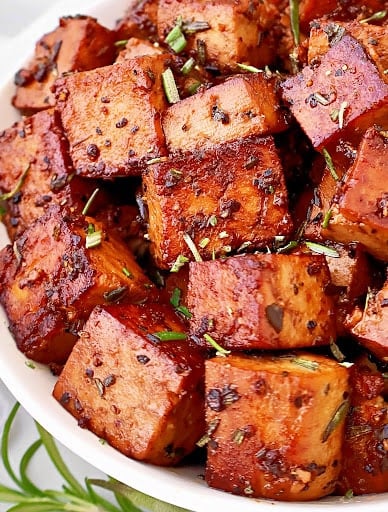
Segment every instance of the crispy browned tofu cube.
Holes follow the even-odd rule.
[[[147,38],[156,39],[157,23],[158,0],[129,0],[128,5],[123,17],[119,19],[115,27],[116,33],[116,38],[119,40],[127,39],[131,37]]]
[[[354,495],[388,492],[387,443],[388,403],[384,397],[384,377],[370,361],[367,357],[363,356],[357,360],[349,370],[351,393],[351,408],[346,421],[346,428],[343,455],[343,462],[336,493],[345,494],[351,489]]]
[[[337,144],[340,139],[351,138],[356,131],[360,136],[370,126],[374,124],[381,125],[382,129],[388,129],[388,85],[374,63],[368,56],[361,44],[354,37],[344,34],[337,43],[332,45],[328,52],[320,58],[320,62],[313,66],[307,66],[297,75],[289,78],[282,83],[283,97],[290,103],[290,109],[316,149],[321,150],[326,147]]]
[[[53,205],[17,238],[13,245],[6,246],[0,253],[0,274],[2,286],[0,293],[0,301],[8,316],[11,332],[15,338],[18,348],[29,358],[44,363],[63,363],[69,354],[84,323],[95,305],[118,301],[139,302],[146,300],[152,290],[152,285],[143,273],[127,246],[118,238],[104,231],[103,227],[92,219],[74,215],[70,210]]]
[[[381,290],[370,290],[367,296],[364,309],[354,323],[351,329],[351,333],[358,341],[362,345],[373,353],[373,354],[384,362],[388,363],[388,339],[387,335],[388,329],[388,282],[387,280]]]
[[[185,99],[169,107],[163,116],[162,122],[168,148],[172,152],[177,151],[200,150],[219,143],[225,143],[252,135],[259,135],[263,136],[281,131],[286,128],[285,116],[277,97],[275,82],[271,79],[266,78],[262,73],[253,73],[231,77],[222,83],[206,90],[202,90],[193,96]]]
[[[185,37],[187,44],[184,50],[195,57],[201,64],[209,65],[224,72],[238,69],[237,63],[248,63],[254,66],[263,67],[271,63],[274,56],[265,45],[261,45],[264,28],[268,28],[278,10],[275,2],[246,1],[222,0],[216,1],[168,0],[159,0],[158,5],[157,20],[159,40],[163,42],[174,27],[180,23],[181,29]],[[194,28],[198,26],[204,27],[198,31]]]
[[[68,153],[68,146],[62,131],[58,116],[50,109],[38,113],[15,124],[0,135],[0,192],[7,197],[7,210],[2,219],[6,226],[11,241],[37,218],[52,204],[71,207],[73,211],[81,212],[87,200],[97,186],[96,180],[87,180],[74,176],[74,171]]]
[[[192,314],[191,331],[201,345],[207,345],[206,334],[210,335],[218,344],[227,349],[243,350],[250,349],[286,349],[327,344],[336,337],[334,307],[333,300],[326,290],[330,281],[330,274],[324,257],[317,255],[254,254],[230,257],[226,259],[190,263],[188,295],[188,307]]]
[[[170,308],[161,304],[98,307],[93,311],[54,388],[54,396],[78,421],[79,425],[90,430],[126,455],[136,459],[164,466],[177,464],[183,457],[193,451],[196,443],[204,431],[204,400],[203,393],[204,361],[197,349],[191,346],[186,340],[160,341],[155,333],[184,333],[184,326]]]
[[[334,490],[341,466],[343,438],[349,391],[347,369],[336,362],[325,357],[302,352],[280,357],[233,355],[207,360],[205,368],[206,394],[206,408],[208,451],[205,478],[210,486],[241,495],[267,498],[285,501],[305,501],[315,499],[329,494]]]
[[[373,127],[366,132],[361,144],[356,161],[347,174],[344,182],[337,193],[336,198],[331,207],[332,214],[326,230],[321,231],[325,237],[344,243],[355,241],[361,242],[371,254],[380,259],[388,262],[388,194],[386,182],[387,178],[386,174],[388,153],[388,139],[383,132],[377,132]]]
[[[308,52],[308,61],[310,65],[316,62],[328,51],[332,43],[334,37],[338,38],[346,32],[356,39],[364,48],[369,56],[376,65],[383,79],[388,80],[385,71],[388,67],[388,26],[382,26],[365,23],[361,23],[356,20],[351,22],[327,22],[319,23],[315,22],[310,32]]]
[[[148,207],[148,231],[151,242],[151,248],[157,265],[163,268],[171,268],[180,254],[192,259],[192,254],[184,239],[188,234],[204,259],[210,259],[215,255],[224,255],[236,250],[242,246],[252,249],[272,244],[275,235],[288,235],[293,228],[288,208],[287,194],[282,167],[272,137],[252,137],[214,146],[204,151],[196,151],[177,155],[160,164],[150,165],[144,176],[145,199]]]
[[[144,55],[158,55],[164,52],[162,49],[157,43],[153,43],[148,40],[133,37],[129,38],[124,47],[119,53],[118,57],[116,58],[116,62],[120,62]]]
[[[34,57],[27,67],[19,70],[15,76],[16,92],[12,101],[14,106],[28,115],[40,110],[46,109],[55,104],[54,96],[50,89],[57,77],[69,72],[84,71],[110,64],[114,61],[116,50],[114,44],[115,37],[114,32],[102,26],[92,17],[79,15],[74,17],[69,16],[60,18],[58,27],[53,31],[43,36],[36,44]]]
[[[166,55],[147,55],[87,72],[78,73],[59,79],[55,85],[55,94],[65,132],[70,144],[70,154],[75,168],[78,174],[89,177],[102,177],[109,178],[118,176],[139,175],[147,161],[165,154],[164,138],[160,120],[161,113],[167,106],[160,76],[170,66],[170,57]]]

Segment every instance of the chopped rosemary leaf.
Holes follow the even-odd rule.
[[[161,332],[156,332],[152,334],[154,336],[160,340],[161,341],[173,341],[186,340],[187,336],[186,333],[174,331],[159,331]]]
[[[286,253],[290,251],[298,246],[298,242],[294,240],[292,240],[285,245],[277,249],[276,252],[282,254],[282,253]]]
[[[334,413],[331,419],[325,429],[322,435],[321,439],[322,443],[326,442],[327,440],[334,431],[345,418],[349,407],[349,402],[350,401],[346,400],[342,402]]]
[[[134,277],[132,273],[125,267],[123,267],[122,270],[123,274],[128,278],[133,279]]]
[[[320,254],[330,257],[334,257],[336,258],[340,257],[340,254],[334,249],[318,243],[314,242],[306,241],[305,244],[311,251]]]
[[[328,227],[332,214],[332,211],[333,210],[329,209],[324,216],[321,226],[324,230],[325,229]]]
[[[294,357],[291,362],[309,370],[316,371],[319,367],[319,363],[315,361],[310,360],[298,357]]]
[[[96,247],[100,245],[102,241],[102,231],[100,230],[98,231],[94,231],[90,233],[88,232],[86,236],[85,246],[87,249]]]
[[[33,361],[27,360],[26,359],[25,364],[26,366],[31,369],[35,369],[36,367]]]
[[[216,348],[216,355],[224,357],[231,353],[231,351],[226,349],[222,347],[207,333],[205,333],[203,337],[215,350]]]
[[[88,200],[85,205],[81,213],[83,214],[81,215],[87,215],[88,211],[90,208],[90,207],[98,193],[100,189],[98,188],[96,188],[93,192]]]
[[[190,73],[193,68],[195,64],[195,62],[194,58],[190,57],[183,65],[180,70],[183,75],[186,75]]]
[[[181,22],[178,21],[177,23],[168,34],[165,39],[165,41],[169,46],[175,53],[179,53],[185,49],[187,42],[182,30],[181,26]]]
[[[289,0],[290,19],[291,29],[295,46],[299,45],[300,36],[299,17],[299,0]]]
[[[350,499],[354,498],[354,493],[352,489],[348,489],[344,495],[345,500],[346,499]]]
[[[128,290],[128,286],[121,286],[117,288],[104,293],[103,296],[105,301],[111,303],[116,302],[120,300],[127,294]]]
[[[192,318],[192,314],[186,306],[180,305],[176,307],[176,311],[180,313],[185,317],[188,319],[190,319]]]
[[[125,40],[119,40],[115,41],[114,46],[119,47],[127,46],[125,45],[128,43],[128,39],[123,39]]]
[[[263,72],[263,70],[261,70],[251,65],[249,65],[242,63],[237,63],[237,67],[245,71],[256,73]]]
[[[331,341],[330,345],[330,349],[333,355],[338,362],[344,362],[346,358],[338,346],[334,341]]]
[[[18,193],[23,185],[23,184],[30,169],[31,164],[29,163],[25,170],[23,172],[16,184],[15,186],[10,192],[0,195],[0,201],[4,201],[10,199],[16,194]]]
[[[188,233],[184,233],[183,236],[183,238],[185,242],[189,248],[193,255],[196,262],[202,262],[203,260],[195,244]]]
[[[210,27],[209,22],[197,20],[199,21],[192,20],[194,21],[187,22],[183,22],[182,27],[183,32],[188,35],[192,35],[192,34],[210,29]]]
[[[367,18],[360,20],[359,23],[368,23],[371,21],[376,21],[384,19],[387,15],[388,11],[386,10],[381,10],[383,11],[378,11],[374,13],[374,14]]]
[[[162,82],[166,97],[168,102],[172,104],[179,102],[180,98],[179,94],[171,68],[167,68],[162,74]]]
[[[180,305],[181,291],[177,286],[173,291],[170,300],[170,302],[173,307],[176,308]]]
[[[326,165],[334,179],[337,181],[339,180],[339,177],[336,171],[331,157],[328,151],[324,148],[323,148],[322,152],[325,159]]]
[[[179,271],[185,264],[189,262],[189,259],[183,255],[179,255],[173,265],[170,270],[171,273],[175,273]]]
[[[195,94],[201,86],[203,84],[198,80],[196,80],[192,82],[187,88],[188,93],[191,95]]]
[[[199,243],[198,242],[199,247],[203,249],[210,243],[210,239],[206,237],[202,239],[201,239]]]

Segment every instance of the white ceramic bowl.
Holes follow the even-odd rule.
[[[368,495],[351,499],[331,497],[316,502],[300,503],[288,503],[259,500],[236,496],[209,488],[200,476],[204,469],[199,467],[159,468],[129,459],[106,444],[102,445],[95,435],[78,427],[76,422],[51,396],[54,379],[46,367],[37,364],[34,370],[26,365],[26,358],[16,349],[14,341],[8,331],[6,317],[0,308],[0,337],[1,341],[0,362],[0,376],[13,395],[36,420],[66,447],[103,472],[145,493],[167,502],[198,512],[215,512],[220,510],[245,512],[270,511],[285,512],[316,511],[326,509],[333,511],[343,506],[361,512],[386,512],[388,508],[388,494]],[[112,27],[115,20],[121,16],[130,0],[82,0],[82,13],[79,1],[68,0],[56,6],[4,50],[0,56],[0,79],[2,83],[0,90],[0,129],[8,128],[18,118],[18,114],[10,105],[10,99],[14,91],[13,74],[31,55],[36,40],[44,33],[52,30],[57,24],[58,16],[78,13],[94,15],[103,25]],[[0,225],[0,247],[4,246],[8,241],[4,228]]]

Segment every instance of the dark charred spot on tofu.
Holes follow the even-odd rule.
[[[71,394],[68,392],[64,392],[60,398],[60,402],[61,404],[65,404],[69,403],[69,402],[71,398]]]
[[[124,117],[122,118],[117,122],[116,123],[116,128],[121,128],[125,127],[128,123],[128,119]]]
[[[310,331],[316,328],[317,324],[318,323],[314,320],[309,320],[307,323],[307,329]]]
[[[241,398],[239,394],[236,389],[235,385],[227,384],[222,389],[216,388],[210,389],[206,397],[206,401],[209,408],[217,412],[224,410],[227,406],[237,401]]]
[[[90,160],[96,160],[98,157],[100,153],[98,146],[95,144],[90,144],[87,146],[86,153]]]
[[[254,392],[259,395],[263,396],[268,392],[268,388],[266,380],[263,378],[261,378],[257,380],[253,385]]]

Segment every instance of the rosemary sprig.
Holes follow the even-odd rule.
[[[189,512],[184,509],[166,503],[146,495],[112,479],[91,479],[85,478],[84,486],[75,478],[65,463],[52,436],[36,422],[39,438],[29,446],[19,462],[18,475],[11,465],[9,452],[10,436],[15,418],[20,407],[17,402],[12,409],[5,423],[1,437],[1,454],[3,465],[15,488],[0,484],[0,503],[8,503],[13,504],[7,512],[57,512],[61,511],[72,512],[140,512],[146,508],[153,512]],[[29,464],[42,446],[46,451],[50,460],[57,471],[63,479],[62,490],[53,490],[41,489],[32,481],[28,475]],[[95,488],[101,488],[111,491],[116,501],[116,505],[96,492]]]

